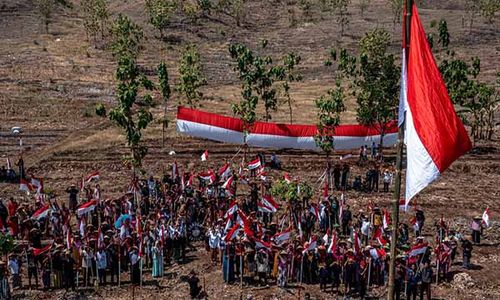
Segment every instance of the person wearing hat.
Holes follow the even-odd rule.
[[[475,217],[474,217],[471,223],[470,227],[472,231],[471,236],[472,234],[472,242],[477,245],[480,244],[480,241],[483,228],[482,223],[482,218],[481,216],[477,216]]]
[[[135,246],[132,246],[130,251],[129,254],[129,258],[131,267],[131,271],[130,275],[132,284],[136,284],[136,285],[140,283],[140,262],[141,258],[138,253],[138,247],[134,245]]]
[[[32,279],[34,279],[35,283],[35,288],[38,289],[38,273],[37,262],[37,258],[33,253],[33,248],[29,247],[26,251],[27,264],[28,274],[28,281],[29,289],[32,289]]]
[[[78,198],[79,189],[77,188],[75,184],[72,184],[71,186],[66,189],[66,191],[69,195],[68,205],[69,209],[74,213],[78,204],[77,198]]]
[[[470,261],[472,254],[473,246],[470,240],[466,237],[462,240],[462,244],[463,260],[463,266],[465,269],[469,269],[470,267]]]

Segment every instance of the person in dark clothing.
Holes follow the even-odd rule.
[[[114,244],[112,246],[107,249],[108,265],[110,270],[111,280],[111,284],[115,284],[115,276],[117,281],[118,281],[119,271],[119,266],[118,251],[117,246],[118,245]]]
[[[421,281],[420,296],[420,300],[424,300],[423,299],[424,292],[427,295],[426,299],[429,300],[431,299],[431,285],[433,277],[433,272],[432,267],[431,267],[429,262],[425,262],[423,269],[420,271]]]
[[[347,179],[349,171],[349,165],[345,163],[344,163],[341,174],[341,186],[342,190],[346,190],[347,188]]]
[[[342,213],[342,221],[341,219],[342,225],[342,233],[344,236],[348,236],[350,233],[349,227],[352,220],[352,214],[350,210],[348,209],[350,208],[348,204],[345,209]]]
[[[473,246],[470,240],[466,238],[467,239],[463,239],[462,243],[463,259],[463,267],[467,269],[471,268],[470,267],[470,261],[472,254]]]
[[[35,283],[35,289],[38,289],[38,275],[37,264],[37,260],[36,256],[33,255],[33,249],[29,247],[27,254],[27,261],[28,277],[28,281],[29,289],[32,289],[32,278],[34,279]]]
[[[330,274],[328,268],[323,264],[321,264],[320,267],[319,271],[320,283],[320,291],[326,291],[327,285],[327,284],[330,280]]]
[[[66,290],[67,291],[68,291],[70,287],[74,292],[75,288],[75,275],[74,271],[75,261],[71,255],[70,251],[66,249],[65,254],[65,255],[62,262],[63,262],[63,274],[64,278],[63,280],[64,286]]]
[[[372,185],[370,189],[372,191],[378,192],[379,190],[379,184],[380,170],[378,165],[374,165],[376,166],[372,169]]]
[[[187,279],[190,289],[190,295],[191,299],[194,299],[199,297],[202,290],[200,286],[199,285],[199,279],[196,275],[195,271],[193,270],[191,270],[191,271],[188,278]]]
[[[418,227],[418,229],[416,233],[417,236],[420,236],[423,229],[425,218],[424,212],[422,210],[418,209],[417,208],[416,215],[416,220]]]
[[[333,171],[334,183],[336,189],[338,190],[340,189],[340,185],[341,171],[340,165],[336,164],[334,167]]]
[[[76,187],[76,185],[72,184],[71,186],[66,189],[66,191],[69,195],[69,200],[68,205],[69,209],[73,212],[75,211],[78,204],[77,198],[79,191]]]
[[[2,222],[3,225],[7,224],[8,210],[4,203],[2,199],[0,199],[0,218]]]
[[[417,290],[419,278],[417,271],[417,267],[416,264],[413,264],[410,269],[407,270],[407,279],[408,281],[407,288],[406,292],[407,300],[411,299],[416,300],[417,294]]]

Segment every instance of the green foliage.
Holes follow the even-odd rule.
[[[358,4],[358,8],[359,6],[361,16],[363,16],[365,11],[366,11],[366,9],[370,6],[371,2],[371,0],[360,0]]]
[[[398,24],[401,23],[403,8],[403,0],[387,0],[388,3],[390,7],[393,17],[393,24],[395,27],[397,23]]]
[[[325,94],[315,101],[315,105],[318,110],[317,115],[318,119],[317,124],[317,134],[315,138],[316,145],[324,151],[328,157],[334,149],[334,140],[335,128],[339,126],[341,113],[347,109],[344,104],[345,98],[344,90],[340,85],[340,81],[337,81],[335,89],[330,89],[325,97]]]
[[[216,6],[216,9],[218,13],[223,13],[227,14],[231,16],[235,19],[236,23],[237,26],[241,26],[241,24],[246,16],[245,8],[244,3],[245,5],[245,0],[220,0]]]
[[[172,15],[176,7],[175,3],[171,0],[146,0],[146,9],[148,13],[149,17],[149,22],[159,31],[161,39],[163,38],[165,29],[169,24]]]
[[[465,124],[471,126],[471,135],[475,141],[485,139],[491,140],[494,130],[495,124],[494,115],[499,106],[500,98],[498,91],[493,87],[480,82],[476,79],[480,72],[480,62],[479,58],[473,58],[470,64],[462,60],[454,58],[453,53],[449,52],[449,58],[442,61],[439,68],[447,87],[449,95],[453,102],[462,108],[458,111]]]
[[[481,0],[479,1],[480,5],[481,15],[486,19],[488,23],[493,24],[495,20],[495,14],[500,11],[500,0]]]
[[[37,9],[37,11],[41,18],[42,23],[45,29],[45,33],[49,33],[49,25],[52,21],[52,15],[56,4],[55,0],[35,0],[34,3]]]
[[[168,73],[167,66],[166,68],[166,63],[161,61],[157,68],[160,90],[164,104],[164,113],[162,121],[161,120],[162,126],[162,143],[164,146],[165,138],[165,130],[168,126],[167,109],[167,105],[171,95],[171,90],[169,82]]]
[[[302,199],[308,200],[312,198],[313,194],[313,190],[308,183],[304,182],[298,184],[294,182],[288,183],[282,179],[275,182],[272,187],[270,191],[272,196],[283,201],[291,203],[295,202]]]
[[[290,95],[290,82],[302,81],[302,77],[296,70],[297,65],[301,63],[301,57],[292,53],[286,55],[283,59],[284,71],[285,72],[284,76],[283,87],[285,98],[285,102],[287,103],[289,110],[290,124],[294,123],[293,122],[292,99]]]
[[[469,21],[469,32],[473,31],[472,30],[473,24],[475,19],[479,13],[481,9],[480,2],[482,0],[465,0],[465,10],[467,14]]]
[[[210,14],[211,10],[213,7],[212,1],[210,0],[197,0],[197,2],[198,6],[204,15]]]
[[[203,75],[202,70],[201,62],[199,53],[195,45],[189,44],[183,51],[179,69],[180,79],[179,84],[176,89],[186,97],[187,104],[191,107],[196,107],[199,101],[203,97],[203,93],[198,89],[202,86],[206,84],[206,80]]]
[[[97,116],[104,117],[105,117],[107,113],[106,110],[105,106],[101,103],[98,103],[95,108],[95,112]]]
[[[116,78],[118,82],[116,90],[116,99],[118,104],[109,111],[108,115],[110,120],[124,131],[128,147],[130,148],[131,156],[127,158],[127,162],[136,167],[140,167],[143,159],[147,153],[147,148],[142,141],[142,132],[153,120],[153,116],[149,110],[150,107],[154,105],[152,98],[149,92],[154,89],[154,85],[140,70],[136,60],[141,48],[142,36],[142,29],[127,17],[120,15],[114,23],[112,27],[113,41],[112,47],[113,53],[118,62],[118,66],[116,72]],[[105,116],[105,110],[101,109],[96,109],[96,113]]]
[[[107,0],[81,0],[81,9],[83,16],[83,21],[85,30],[88,38],[92,36],[94,43],[97,43],[98,36],[100,32],[101,40],[104,40],[107,29],[109,14],[107,4]]]
[[[320,0],[320,6],[323,11],[327,11],[336,16],[337,22],[341,27],[341,36],[343,36],[346,28],[349,23],[348,8],[352,0]],[[368,2],[365,0],[362,5],[364,8],[364,4]]]
[[[435,48],[434,47],[434,34],[432,33],[428,33],[427,36],[427,40],[431,49]]]
[[[285,79],[285,67],[274,65],[271,56],[261,56],[242,44],[232,44],[229,48],[230,55],[236,63],[234,69],[238,72],[238,76],[242,84],[242,96],[243,98],[241,102],[233,105],[233,112],[243,120],[248,128],[255,122],[255,110],[259,101],[262,101],[265,111],[264,119],[267,121],[271,119],[270,111],[277,111],[278,99],[277,90],[275,85],[276,81]],[[293,56],[294,61],[289,63],[289,67],[294,68],[297,61],[297,57]],[[267,41],[263,41],[263,48],[267,45]]]
[[[119,59],[121,57],[127,57],[135,61],[139,53],[143,47],[141,43],[144,37],[143,31],[141,27],[137,24],[132,21],[129,17],[120,14],[114,22],[111,27],[112,40],[110,48],[114,56]]]
[[[342,75],[354,79],[353,83],[350,87],[357,101],[357,118],[359,123],[369,126],[374,126],[379,129],[381,136],[381,143],[383,146],[383,139],[384,135],[387,130],[387,123],[396,118],[396,114],[399,101],[399,88],[400,68],[396,63],[393,55],[386,52],[391,42],[391,37],[389,33],[382,29],[375,29],[364,36],[359,45],[359,59],[351,55],[344,49],[341,52],[338,64],[338,69]]]
[[[5,233],[0,233],[0,252],[2,255],[6,255],[11,252],[14,248],[14,246],[15,246],[13,237],[11,235],[3,234]]]
[[[313,188],[306,182],[301,182],[298,187],[298,193],[301,198],[305,200],[310,200],[313,196]]]
[[[441,19],[439,23],[438,29],[438,33],[439,37],[438,42],[439,43],[441,44],[442,48],[447,48],[450,42],[450,35],[448,31],[446,19]]]

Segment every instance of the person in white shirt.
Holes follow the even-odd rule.
[[[389,192],[389,186],[392,180],[392,173],[387,169],[385,169],[383,174],[383,178],[384,192]]]
[[[83,275],[84,285],[87,286],[89,285],[92,267],[92,260],[94,257],[94,255],[92,251],[89,247],[85,246],[84,245],[81,249],[81,254]]]
[[[217,253],[220,247],[221,235],[220,231],[216,228],[214,229],[210,229],[208,233],[209,246],[211,254],[211,258],[212,262],[216,263],[217,261]]]
[[[97,253],[96,255],[97,263],[97,269],[99,281],[99,285],[106,284],[106,275],[107,259],[107,255],[105,251],[101,248]]]
[[[9,257],[8,264],[8,268],[11,275],[13,289],[16,289],[21,287],[21,282],[19,272],[20,272],[20,268],[19,263],[17,259],[17,255],[13,254],[12,253]]]

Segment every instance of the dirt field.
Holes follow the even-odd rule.
[[[67,200],[62,190],[93,170],[100,170],[104,196],[114,197],[124,192],[130,173],[120,162],[126,151],[121,134],[105,120],[95,117],[94,108],[99,101],[113,106],[115,64],[109,52],[95,48],[87,42],[81,19],[78,13],[78,1],[73,1],[75,9],[57,9],[48,34],[44,32],[31,0],[0,0],[0,159],[10,157],[13,161],[19,152],[18,140],[9,133],[12,126],[22,126],[26,165],[33,174],[44,177],[46,185],[60,196],[60,200]],[[313,101],[333,85],[332,72],[323,64],[330,48],[345,47],[355,51],[358,42],[365,32],[376,27],[382,27],[395,34],[391,52],[399,56],[401,24],[393,26],[391,12],[386,1],[374,0],[361,18],[357,1],[353,0],[349,10],[351,17],[346,35],[340,38],[340,28],[333,16],[313,8],[312,19],[290,26],[288,9],[292,9],[299,19],[301,14],[297,1],[281,0],[249,1],[245,4],[247,15],[242,27],[236,27],[233,18],[223,15],[213,15],[193,25],[176,15],[167,33],[166,41],[159,41],[157,34],[148,23],[143,1],[128,1],[114,0],[110,1],[111,19],[122,13],[128,14],[144,28],[147,38],[140,63],[152,71],[160,60],[167,60],[171,81],[177,82],[179,53],[186,43],[193,42],[199,47],[208,84],[203,90],[205,96],[201,109],[231,115],[230,104],[240,98],[240,86],[231,66],[231,61],[227,48],[230,43],[243,42],[255,49],[262,38],[270,40],[266,52],[277,59],[292,51],[302,56],[300,70],[304,77],[304,81],[291,85],[296,123],[312,123],[315,117]],[[464,229],[470,218],[481,213],[489,205],[493,221],[500,213],[497,205],[500,198],[500,144],[497,134],[493,142],[480,144],[471,152],[453,164],[444,176],[418,196],[418,204],[425,209],[429,221],[442,215]],[[281,290],[273,286],[267,290],[224,285],[220,268],[211,265],[200,244],[199,251],[190,253],[191,263],[167,269],[168,278],[157,282],[145,275],[146,286],[134,291],[127,283],[124,288],[101,287],[98,291],[91,290],[81,291],[85,297],[114,299],[187,298],[188,286],[179,279],[194,268],[204,277],[209,298],[236,299],[252,294],[256,299],[297,299],[299,289]],[[420,1],[420,15],[428,30],[431,20],[447,19],[452,47],[460,58],[481,57],[481,80],[493,82],[495,74],[500,70],[500,18],[493,24],[488,24],[478,16],[471,33],[468,26],[462,26],[463,1]],[[210,149],[211,164],[232,158],[239,148],[180,136],[175,133],[175,124],[171,122],[165,147],[161,144],[161,126],[157,121],[145,134],[150,151],[144,164],[148,174],[155,175],[168,168],[173,159],[177,160],[181,169],[194,169],[194,163],[205,149]],[[438,299],[500,299],[500,230],[498,222],[493,222],[493,228],[486,233],[484,245],[475,248],[472,261],[476,268],[466,272],[472,276],[473,285],[465,288],[453,283],[443,284],[434,290]],[[288,151],[278,153],[286,169],[294,176],[314,182],[323,171],[324,157],[312,152]],[[388,206],[390,194],[361,194],[349,193],[353,209],[365,207],[370,198]],[[75,298],[74,294],[64,295],[62,291],[48,293],[21,291],[18,296],[31,299],[56,299]],[[30,201],[16,186],[0,184],[0,197],[15,196]],[[348,110],[342,118],[345,123],[355,123],[355,99],[348,99]],[[317,285],[304,288],[319,300],[334,297],[318,291]],[[174,120],[176,107],[181,99],[175,92],[169,107],[170,120]],[[286,106],[273,115],[273,121],[288,122]],[[463,271],[458,264],[452,271],[457,274]],[[174,157],[167,155],[172,149],[177,153]],[[372,291],[373,296],[381,295],[382,291]],[[154,114],[159,116],[162,111],[159,107]],[[364,172],[355,166],[354,173]],[[410,217],[403,214],[402,219],[408,221]],[[432,234],[429,226],[426,234]]]

